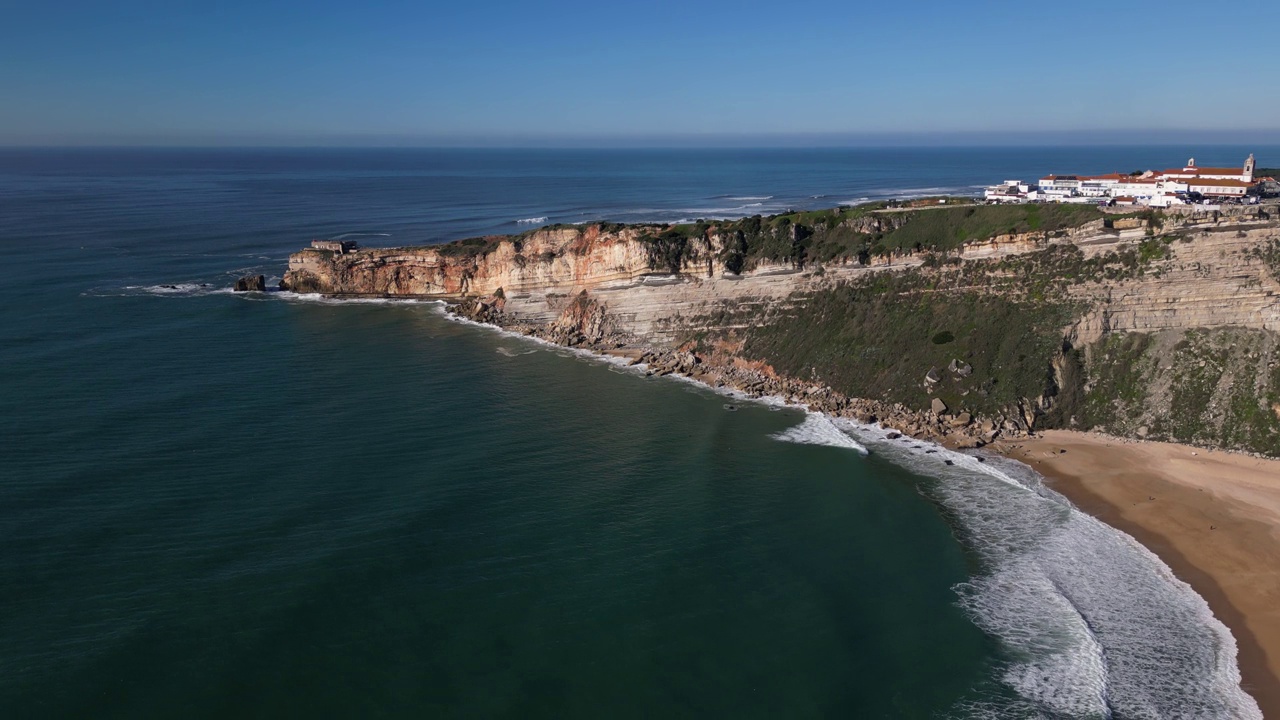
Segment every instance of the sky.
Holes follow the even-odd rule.
[[[122,144],[199,145],[382,145],[873,144],[892,141],[995,142],[1220,139],[1224,142],[1280,142],[1280,68],[1271,37],[1280,23],[1280,3],[1215,5],[1198,2],[862,2],[825,0],[619,3],[606,0],[406,2],[113,0],[0,0],[0,145]]]

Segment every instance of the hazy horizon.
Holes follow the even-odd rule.
[[[1280,95],[1264,89],[1280,85],[1280,67],[1251,61],[1259,41],[1248,28],[1270,27],[1280,18],[1280,7],[1250,8],[1245,29],[1240,13],[1207,13],[1191,2],[1169,2],[1154,11],[1145,6],[1001,7],[932,2],[882,6],[815,0],[787,4],[711,1],[652,4],[641,9],[570,0],[535,5],[494,1],[436,7],[396,1],[354,6],[328,0],[310,2],[187,4],[125,0],[110,4],[78,2],[10,7],[0,34],[0,146],[94,145],[499,147],[980,145],[1280,142]]]
[[[795,134],[687,135],[542,136],[532,135],[435,137],[391,136],[176,136],[159,139],[129,136],[70,138],[33,138],[27,142],[0,143],[2,149],[183,148],[238,149],[304,148],[395,149],[760,149],[921,148],[1166,146],[1171,148],[1202,147],[1280,146],[1280,131],[1230,131],[1191,130],[1158,132],[1130,131],[1098,131],[1023,133],[1014,132],[887,134]]]

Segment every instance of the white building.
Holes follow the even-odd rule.
[[[1250,154],[1240,169],[1230,168],[1196,167],[1194,158],[1189,159],[1186,167],[1160,171],[1157,175],[1162,178],[1176,179],[1234,180],[1251,184],[1254,180],[1255,161],[1254,156]]]
[[[1012,188],[1016,181],[1006,181],[1005,185],[987,189],[986,198],[1000,202],[1021,201],[1078,203],[1122,200],[1126,204],[1138,204],[1162,207],[1186,203],[1188,195],[1198,194],[1214,198],[1241,198],[1257,192],[1258,181],[1254,179],[1255,159],[1251,154],[1240,169],[1198,167],[1191,158],[1184,167],[1129,175],[1117,173],[1091,176],[1079,175],[1049,175],[1040,179],[1038,186],[1015,192]]]
[[[1243,198],[1254,187],[1254,183],[1242,181],[1237,179],[1222,179],[1196,178],[1184,180],[1190,192],[1197,193],[1208,197],[1223,198]]]
[[[1028,198],[1028,194],[1034,191],[1035,186],[1020,180],[1007,180],[1000,185],[987,187],[984,192],[984,198],[989,201],[1000,202],[1025,202]]]

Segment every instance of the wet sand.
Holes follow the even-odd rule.
[[[1048,479],[1050,486],[1085,511],[1132,536],[1155,553],[1206,600],[1217,617],[1230,628],[1237,641],[1243,688],[1256,699],[1266,718],[1280,718],[1280,461],[1166,443],[1128,441],[1095,434],[1049,430],[1038,437],[997,445],[1003,454],[1029,464]]]

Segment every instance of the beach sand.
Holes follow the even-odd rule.
[[[1217,618],[1229,627],[1237,641],[1244,689],[1256,699],[1266,718],[1280,718],[1280,461],[1166,443],[1129,441],[1096,434],[1049,430],[1034,438],[999,444],[992,448],[1030,465],[1048,479],[1050,487],[1066,496],[1080,509],[1129,534],[1154,552],[1207,601]]]

